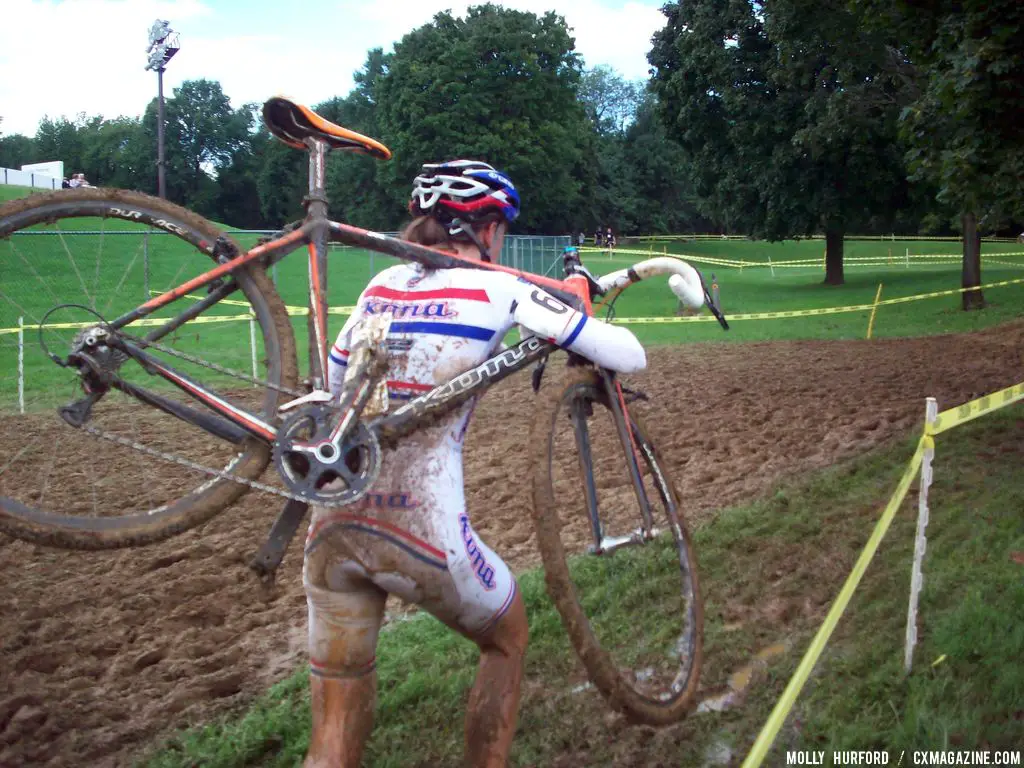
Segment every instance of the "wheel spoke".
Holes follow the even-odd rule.
[[[65,239],[63,232],[58,225],[56,229],[60,241],[76,275],[83,292],[89,300],[90,306],[95,310],[95,299],[89,293],[81,273],[78,268],[77,263]]]
[[[0,386],[0,423],[4,445],[0,459],[0,524],[4,531],[27,540],[76,548],[107,548],[155,541],[208,519],[251,487],[282,492],[254,481],[266,464],[267,448],[252,440],[238,446],[214,439],[187,423],[114,389],[96,403],[87,422],[78,430],[55,418],[53,407],[82,400],[83,376],[54,364],[12,333],[0,337],[0,363],[7,381],[25,381],[24,413],[12,387]],[[146,251],[142,236],[158,218],[179,221],[183,231],[160,232],[159,243],[147,251],[152,286],[173,285],[213,268],[214,260],[194,243],[215,241],[220,234],[215,227],[163,201],[137,193],[95,189],[68,195],[52,194],[0,205],[0,229],[9,234],[0,245],[4,275],[0,304],[3,313],[38,325],[45,317],[44,347],[62,358],[70,351],[65,343],[81,335],[84,356],[128,381],[145,379],[158,395],[186,403],[190,399],[162,378],[150,375],[134,361],[122,361],[101,344],[91,345],[81,329],[98,323],[96,315],[123,314],[146,299],[140,262]],[[287,324],[285,309],[262,271],[255,265],[232,274],[255,314],[265,364],[262,381],[246,374],[237,377],[260,388],[226,387],[223,396],[243,402],[257,417],[272,420],[281,391],[295,392],[297,375],[292,336],[278,331]],[[188,364],[175,368],[213,390],[242,367],[241,332],[220,325],[210,331],[198,323],[167,339],[161,348],[184,358]],[[116,204],[118,221],[106,228],[112,204]],[[65,382],[75,389],[69,400],[62,400]],[[83,369],[85,387],[91,385],[88,371]]]

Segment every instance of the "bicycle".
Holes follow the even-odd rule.
[[[276,138],[310,153],[306,216],[248,251],[193,212],[139,193],[100,188],[63,190],[0,206],[0,264],[20,265],[37,278],[38,289],[12,297],[6,280],[0,297],[36,324],[43,356],[33,362],[35,375],[52,377],[21,413],[5,417],[0,468],[0,531],[25,541],[75,549],[98,550],[154,543],[205,523],[252,488],[287,500],[253,566],[271,577],[310,503],[341,507],[368,493],[383,461],[383,451],[507,377],[535,363],[533,387],[539,389],[553,343],[531,336],[389,412],[378,402],[386,366],[386,322],[354,344],[345,388],[337,401],[326,391],[328,242],[359,246],[435,269],[458,267],[498,270],[520,276],[563,302],[593,314],[592,300],[606,294],[610,303],[633,282],[668,273],[671,290],[698,307],[708,296],[700,274],[680,260],[660,256],[597,279],[586,270],[574,248],[564,253],[564,281],[470,260],[327,219],[325,160],[329,150],[349,150],[387,160],[391,152],[377,141],[332,124],[301,105],[277,97],[264,104],[263,118]],[[534,518],[549,591],[590,678],[613,705],[648,723],[679,720],[693,704],[701,661],[702,608],[694,556],[674,485],[645,429],[627,409],[627,398],[640,396],[623,388],[614,374],[571,354],[569,383],[543,390],[531,433],[534,461]],[[593,540],[588,551],[609,561],[629,562],[618,550],[652,551],[678,571],[682,589],[675,590],[682,628],[665,637],[655,652],[636,653],[636,637],[601,643],[574,582],[559,512],[564,505],[558,431],[566,413],[583,485],[583,515]],[[620,515],[601,514],[591,431],[601,417],[612,424],[600,439],[614,433],[622,454],[608,466],[625,467],[640,516],[622,536],[608,533]],[[295,339],[288,311],[267,272],[304,244],[309,254],[309,377],[300,386]],[[238,351],[245,319],[250,330],[251,374],[195,354],[234,355],[234,365],[249,357]],[[57,408],[61,420],[45,421],[38,413],[55,403],[58,377],[67,374],[78,397]],[[106,318],[122,290],[139,291],[135,267],[141,253],[146,265],[142,304],[132,297],[112,321]],[[217,391],[166,361],[169,356],[233,386],[231,392]],[[114,247],[128,231],[145,238],[132,255]],[[96,259],[75,259],[69,242],[96,245]],[[258,480],[270,462],[278,469],[278,486]],[[85,295],[74,302],[60,302],[57,289]],[[169,278],[165,291],[148,290],[155,277]]]

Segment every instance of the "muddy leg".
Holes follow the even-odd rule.
[[[376,673],[372,672],[360,678],[348,679],[331,679],[312,674],[310,678],[312,714],[312,731],[309,748],[304,764],[305,768],[341,768],[356,767],[360,765],[364,746],[372,729],[376,696]]]
[[[506,613],[486,638],[475,639],[482,650],[476,680],[471,691],[467,708],[465,757],[467,765],[476,768],[505,768],[515,728],[519,701],[523,661],[528,638],[528,627],[525,607],[519,592]]]
[[[344,768],[359,766],[363,750],[373,725],[377,683],[375,668],[375,649],[387,594],[364,579],[353,575],[354,564],[348,563],[332,566],[325,546],[314,552],[307,552],[304,568],[304,587],[307,595],[311,681],[312,730],[305,768]]]

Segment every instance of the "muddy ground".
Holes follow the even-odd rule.
[[[246,565],[278,512],[279,502],[254,492],[211,523],[171,541],[143,549],[109,553],[64,553],[0,537],[0,765],[123,765],[161,733],[239,707],[304,661],[305,604],[300,582],[299,543],[292,546],[273,592],[260,588]],[[946,408],[1021,381],[1024,322],[973,335],[862,342],[791,342],[738,345],[700,345],[652,350],[649,370],[629,380],[650,395],[646,421],[697,521],[713,509],[761,494],[781,478],[823,467],[918,427],[928,394]],[[528,512],[530,478],[526,446],[532,395],[526,376],[518,376],[489,393],[477,408],[466,451],[468,499],[476,530],[516,569],[537,562]],[[10,445],[12,421],[0,419],[0,439]]]

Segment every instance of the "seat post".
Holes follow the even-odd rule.
[[[320,226],[311,233],[311,243],[309,251],[310,303],[308,319],[310,373],[312,387],[317,390],[326,388],[328,375],[327,366],[327,269],[327,237],[326,158],[330,147],[325,140],[307,136],[305,142],[310,152],[309,167],[309,192],[306,202],[308,219],[321,222]]]
[[[309,165],[309,195],[314,200],[325,197],[326,187],[326,159],[329,149],[326,141],[310,137],[305,140],[310,152]]]

